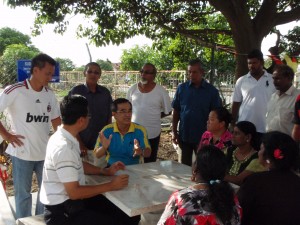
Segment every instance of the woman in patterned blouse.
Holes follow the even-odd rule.
[[[213,145],[217,147],[225,153],[226,153],[228,147],[232,146],[231,140],[233,135],[229,132],[228,127],[231,121],[231,115],[227,109],[223,107],[219,107],[214,109],[209,113],[209,117],[207,123],[207,131],[202,134],[201,140],[199,144],[199,149],[204,146],[207,145]]]
[[[231,186],[227,182],[223,181],[227,168],[225,155],[216,146],[206,145],[197,154],[196,160],[193,166],[193,173],[195,177],[196,184],[182,190],[177,191],[172,194],[158,223],[158,225],[236,225],[240,224],[241,218],[241,209],[237,199]]]
[[[256,128],[254,124],[248,121],[240,121],[234,127],[232,140],[233,146],[228,148],[226,157],[227,157],[228,170],[224,180],[235,184],[240,185],[246,177],[255,172],[264,171],[264,167],[259,163],[258,158],[258,152],[254,148],[256,141]]]

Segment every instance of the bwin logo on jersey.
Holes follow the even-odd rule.
[[[49,116],[44,115],[46,114],[40,115],[32,115],[29,113],[27,113],[26,121],[27,123],[34,122],[44,122],[48,123],[49,119]]]

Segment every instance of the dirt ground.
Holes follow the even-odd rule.
[[[176,151],[174,149],[171,140],[171,134],[169,131],[165,131],[161,133],[161,137],[158,154],[158,159],[161,160],[172,160],[176,161],[178,160],[178,156]],[[9,177],[7,181],[6,182],[7,195],[10,196],[14,195],[13,184],[12,178],[11,175],[11,171],[9,168]],[[33,178],[32,188],[32,192],[38,191],[37,190],[37,182],[35,176]]]

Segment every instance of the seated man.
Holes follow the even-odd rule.
[[[132,105],[129,100],[123,98],[119,98],[112,102],[111,110],[116,122],[113,123],[104,127],[100,133],[96,143],[94,151],[95,155],[99,158],[106,154],[107,156],[108,165],[111,165],[116,162],[119,161],[123,162],[126,165],[138,164],[141,157],[149,157],[151,154],[151,149],[148,140],[146,129],[142,126],[135,123],[131,122],[132,114]]]
[[[86,128],[89,122],[88,107],[88,101],[82,96],[75,95],[71,96],[66,96],[61,103],[62,124],[49,140],[47,147],[43,175],[40,198],[41,202],[45,205],[45,211],[44,218],[47,225],[62,225],[66,224],[79,225],[85,224],[94,225],[101,223],[107,225],[115,224],[122,225],[138,224],[141,216],[129,217],[115,206],[100,193],[121,189],[128,185],[128,175],[125,174],[114,177],[112,181],[104,184],[94,185],[85,185],[85,178],[84,174],[105,175],[114,175],[118,170],[126,168],[122,162],[115,162],[111,167],[102,169],[82,161],[80,157],[80,148],[76,137],[78,133]]]

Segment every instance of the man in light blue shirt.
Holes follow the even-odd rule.
[[[99,158],[106,154],[107,155],[106,160],[107,158],[108,165],[112,165],[114,162],[119,161],[123,162],[126,165],[138,164],[142,156],[143,157],[149,157],[151,153],[151,150],[148,139],[146,129],[142,126],[135,123],[131,122],[132,112],[132,106],[129,100],[122,98],[120,98],[113,101],[111,109],[116,122],[115,122],[104,127],[100,133],[96,143],[94,151],[95,155]]]

